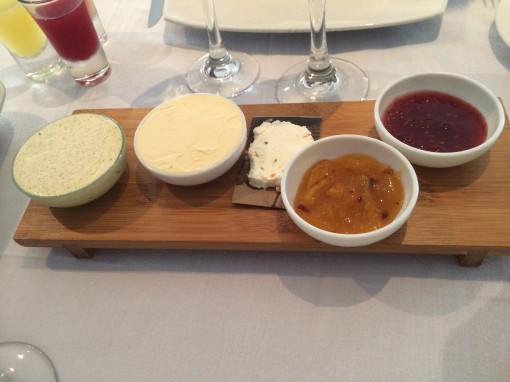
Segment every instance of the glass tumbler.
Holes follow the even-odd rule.
[[[18,65],[24,72],[27,77],[35,81],[44,81],[61,71],[63,64],[44,34],[27,11],[15,0],[0,0],[0,40],[14,59]]]
[[[43,31],[57,52],[68,67],[75,81],[80,85],[91,86],[101,83],[110,75],[111,69],[102,46],[99,40],[85,0],[18,0],[26,8]]]
[[[94,0],[85,0],[87,5],[87,7],[92,18],[95,29],[96,29],[97,35],[101,43],[106,43],[108,37],[101,20],[96,7],[93,1]]]

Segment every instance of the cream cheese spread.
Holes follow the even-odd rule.
[[[136,134],[135,143],[137,154],[145,163],[160,171],[175,173],[188,173],[203,169],[215,164],[229,155],[237,146],[245,130],[244,116],[233,102],[221,97],[204,94],[193,94],[168,101],[159,106],[147,115],[138,128]]]
[[[37,197],[49,197],[62,195],[74,192],[88,186],[106,173],[118,159],[124,147],[124,136],[119,126],[111,119],[103,115],[83,113],[74,115],[60,119],[48,124],[29,138],[19,151],[13,164],[13,177],[17,185],[25,192]],[[105,183],[111,188],[111,182],[105,179]],[[118,173],[111,176],[119,178]],[[123,170],[122,165],[117,172]]]
[[[257,188],[279,187],[285,166],[290,159],[298,150],[314,141],[311,133],[306,127],[297,125],[286,121],[276,121],[270,122],[264,122],[253,130],[254,135],[254,139],[249,148],[248,153],[250,161],[250,170],[248,174],[248,180],[250,185]]]

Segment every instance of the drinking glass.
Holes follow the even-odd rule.
[[[27,11],[15,0],[0,0],[0,40],[27,77],[35,81],[44,81],[61,71],[63,64],[42,31]]]
[[[203,93],[211,93],[221,95],[227,97],[233,97],[241,94],[254,84],[258,76],[259,70],[258,64],[252,57],[247,54],[239,52],[233,55],[228,52],[224,45],[218,28],[214,4],[214,0],[202,0],[202,4],[206,23],[209,43],[209,52],[193,64],[186,75],[186,82],[191,91]]]
[[[101,43],[106,43],[108,37],[104,28],[103,24],[93,0],[85,0],[95,28],[97,33],[97,35]]]
[[[78,84],[86,86],[96,85],[104,81],[109,75],[111,70],[103,48],[99,40],[85,0],[19,0],[29,12],[44,32],[55,49],[68,67],[73,77]]]
[[[346,60],[330,57],[327,48],[325,14],[326,0],[309,0],[311,32],[311,46],[309,59],[290,68],[280,79],[277,85],[277,98],[279,102],[324,102],[354,100],[364,100],[368,91],[368,79],[364,72],[354,64]]]
[[[0,382],[31,382],[35,381],[42,382],[57,382],[57,377],[55,369],[51,361],[43,351],[32,345],[21,342],[5,342],[0,344]]]

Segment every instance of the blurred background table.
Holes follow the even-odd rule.
[[[89,89],[76,86],[67,71],[43,85],[28,81],[5,50],[0,49],[0,79],[7,87],[7,98],[0,119],[0,341],[27,341],[45,350],[55,363],[61,381],[345,381],[509,381],[510,373],[510,256],[488,257],[480,268],[460,268],[453,256],[352,254],[136,250],[99,250],[91,260],[77,260],[62,249],[22,248],[11,239],[29,200],[12,185],[10,168],[16,151],[33,132],[47,122],[72,113],[75,109],[149,107],[188,91],[183,78],[188,66],[208,50],[205,31],[172,24],[162,19],[155,27],[147,29],[149,0],[96,0],[96,5],[109,37],[105,49],[112,67],[112,76],[104,83]],[[402,76],[427,71],[445,71],[464,74],[485,84],[501,98],[506,109],[510,106],[510,49],[497,33],[494,22],[496,0],[450,0],[444,15],[416,23],[385,28],[328,33],[328,43],[331,55],[349,59],[365,70],[370,80],[369,99],[375,99],[385,86]],[[240,104],[276,103],[275,86],[280,75],[292,64],[307,58],[310,38],[307,33],[277,34],[224,32],[223,39],[229,49],[245,51],[257,58],[262,72],[253,90],[233,100]]]

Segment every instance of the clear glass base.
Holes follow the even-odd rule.
[[[191,91],[197,93],[208,93],[220,95],[226,97],[234,97],[240,95],[252,86],[258,77],[259,71],[258,63],[248,54],[238,52],[229,56],[223,61],[215,63],[210,58],[209,54],[205,55],[193,64],[186,74],[186,83]]]
[[[367,76],[359,67],[348,61],[336,58],[331,58],[331,63],[335,71],[333,75],[323,79],[308,75],[307,71],[308,67],[308,61],[300,63],[290,68],[280,79],[277,85],[277,98],[280,103],[323,102],[364,100],[368,93],[369,83]]]
[[[6,342],[0,344],[0,382],[6,381],[11,382],[30,382],[34,381],[43,382],[57,382],[57,377],[55,369],[50,359],[41,350],[30,344],[19,342]]]
[[[55,52],[52,46],[46,41],[42,50],[35,55],[30,57],[26,57],[20,56],[10,51],[9,52],[20,67],[24,72],[26,77],[37,82],[43,82],[56,75],[61,72],[65,65]]]
[[[50,65],[46,67],[33,72],[26,73],[26,76],[32,80],[38,82],[43,82],[54,76],[60,72],[64,68],[64,64],[59,58],[57,61]]]
[[[86,86],[94,86],[101,83],[108,78],[111,72],[110,66],[103,48],[99,43],[96,51],[92,56],[85,60],[79,61],[64,61],[69,69],[72,76],[79,85]]]
[[[101,83],[107,79],[111,73],[111,69],[109,65],[106,66],[99,71],[95,73],[87,75],[83,77],[78,78],[74,78],[75,82],[76,82],[80,85],[89,87],[97,85]]]

